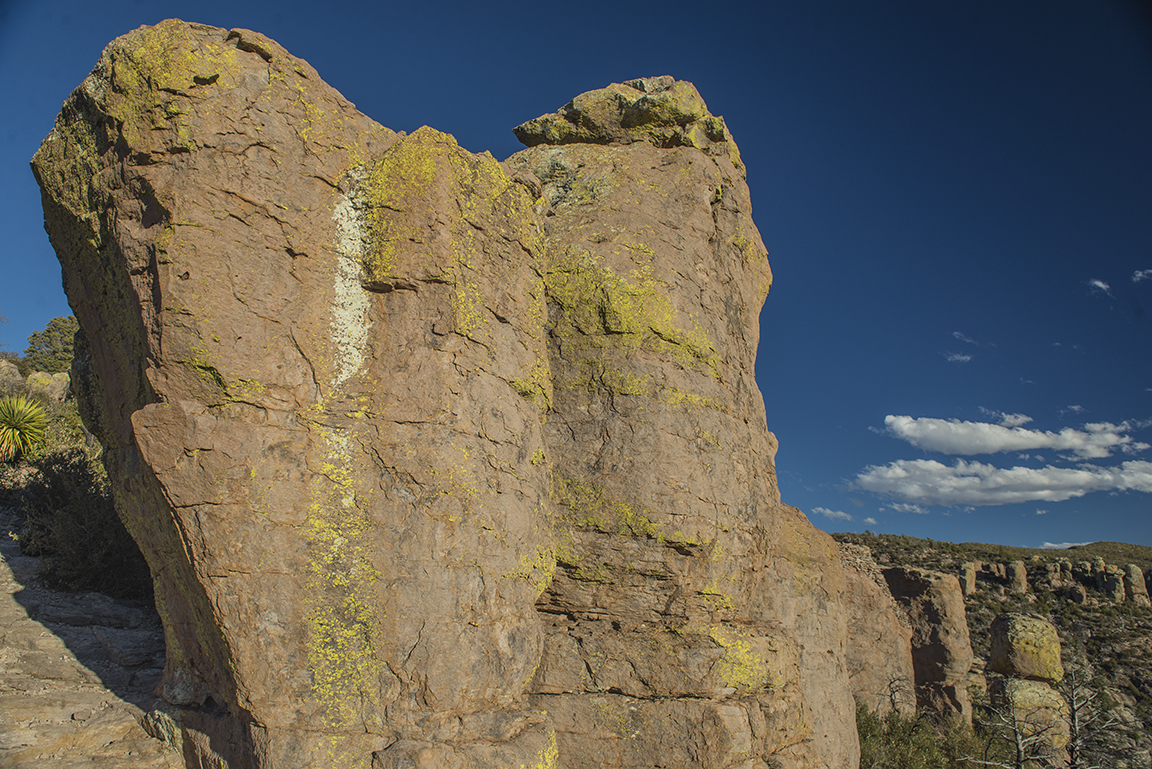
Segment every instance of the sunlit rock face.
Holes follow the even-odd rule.
[[[774,446],[753,374],[760,308],[772,279],[734,141],[689,83],[655,77],[611,85],[516,129],[529,148],[501,164],[430,128],[399,135],[364,117],[309,66],[258,33],[168,21],[118,37],[68,101],[33,162],[69,299],[86,341],[75,366],[86,422],[101,440],[119,509],[151,565],[169,653],[162,694],[178,710],[188,766],[266,767],[855,766],[858,752],[845,661],[844,579],[834,543],[778,498],[773,466]]]

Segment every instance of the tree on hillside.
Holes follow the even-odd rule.
[[[1057,727],[1054,723],[1045,719],[1037,719],[1034,713],[1025,713],[1009,702],[998,705],[983,703],[978,707],[982,714],[975,721],[984,738],[984,749],[980,756],[970,755],[965,759],[973,764],[1001,769],[1038,769],[1058,766],[1059,752],[1053,748],[1053,737]]]
[[[1069,759],[1068,769],[1103,769],[1112,765],[1114,759],[1119,758],[1114,746],[1108,744],[1108,736],[1113,733],[1127,731],[1116,710],[1107,707],[1101,698],[1102,692],[1098,689],[1089,688],[1088,677],[1083,669],[1076,665],[1069,665],[1064,678],[1058,688],[1068,706],[1069,741],[1066,747]]]
[[[43,330],[35,332],[28,338],[29,345],[24,354],[24,361],[29,369],[53,373],[66,372],[71,365],[73,356],[74,336],[78,328],[78,324],[74,316],[65,316],[51,319]]]
[[[1090,688],[1085,667],[1072,663],[1067,666],[1065,676],[1056,688],[1067,709],[1054,718],[1016,707],[1011,701],[998,704],[982,703],[977,722],[984,736],[985,748],[982,756],[968,756],[967,760],[974,764],[1005,769],[1110,769],[1118,760],[1126,758],[1123,747],[1113,744],[1129,730],[1113,706],[1105,703],[1101,690]]]

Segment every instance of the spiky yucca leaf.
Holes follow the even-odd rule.
[[[48,419],[42,405],[25,396],[17,395],[0,398],[0,461],[9,461],[24,454],[35,445],[44,441]]]

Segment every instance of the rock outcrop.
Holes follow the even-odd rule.
[[[70,395],[70,376],[67,372],[50,373],[39,371],[31,371],[26,378],[21,375],[17,366],[10,361],[0,359],[0,394],[16,392],[27,392],[38,396],[43,400],[50,403],[60,403]]]
[[[1123,583],[1126,600],[1130,601],[1136,605],[1147,607],[1152,605],[1149,596],[1144,575],[1140,568],[1134,564],[1127,564],[1123,569]]]
[[[844,577],[834,542],[779,499],[773,468],[775,446],[753,376],[759,311],[772,279],[734,141],[689,83],[651,77],[594,91],[516,130],[530,148],[501,164],[430,128],[399,135],[361,115],[308,65],[259,33],[167,21],[116,39],[69,101],[33,161],[69,300],[84,333],[73,370],[84,419],[101,441],[117,505],[152,568],[168,651],[161,693],[177,712],[188,765],[240,767],[684,767],[856,766],[857,750],[845,656]]]
[[[1027,570],[1025,564],[1021,561],[1011,561],[1007,566],[1007,572],[1008,588],[1012,593],[1022,594],[1027,592],[1029,587]]]
[[[906,609],[912,625],[912,657],[914,666],[917,709],[943,719],[956,716],[970,722],[972,713],[967,688],[973,657],[962,593],[959,582],[954,576],[917,568],[895,567],[882,570],[894,598]]]
[[[1055,626],[1039,616],[1015,613],[1006,613],[998,616],[990,626],[991,645],[988,664],[994,672],[1005,676],[1058,683],[1063,677],[1060,642]]]
[[[990,705],[999,711],[999,715],[1009,717],[1023,736],[1042,735],[1043,740],[1054,750],[1062,750],[1069,740],[1068,708],[1062,696],[1051,687],[1064,678],[1058,632],[1048,621],[1038,616],[1016,613],[1006,613],[997,616],[990,626],[991,648],[989,667],[1003,677],[993,679],[989,685]]]
[[[874,561],[868,548],[848,543],[839,543],[846,579],[845,601],[848,612],[847,664],[854,700],[872,711],[882,714],[894,710],[904,715],[913,715],[916,709],[915,678],[912,651],[912,626],[907,614],[893,597],[881,571]]]
[[[1145,576],[1139,567],[1134,564],[1119,566],[1107,564],[1101,556],[1090,561],[1072,562],[1065,560],[1034,566],[1032,573],[1022,561],[1014,561],[1007,564],[970,562],[962,565],[958,575],[966,598],[982,586],[1017,594],[1026,594],[1033,589],[1059,590],[1070,600],[1080,603],[1090,600],[1098,601],[1102,599],[1114,603],[1129,601],[1139,606],[1152,605],[1149,599]]]

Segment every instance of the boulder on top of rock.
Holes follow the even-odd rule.
[[[581,94],[554,113],[547,114],[526,122],[512,130],[526,146],[584,143],[597,144],[627,144],[639,141],[662,147],[688,146],[718,154],[729,154],[738,165],[738,153],[722,117],[711,115],[695,87],[690,83],[666,76],[630,80]]]
[[[1016,613],[1004,613],[995,618],[990,626],[991,644],[989,664],[994,671],[1007,676],[1057,683],[1063,678],[1059,638],[1055,627],[1048,621],[1035,615]]]

